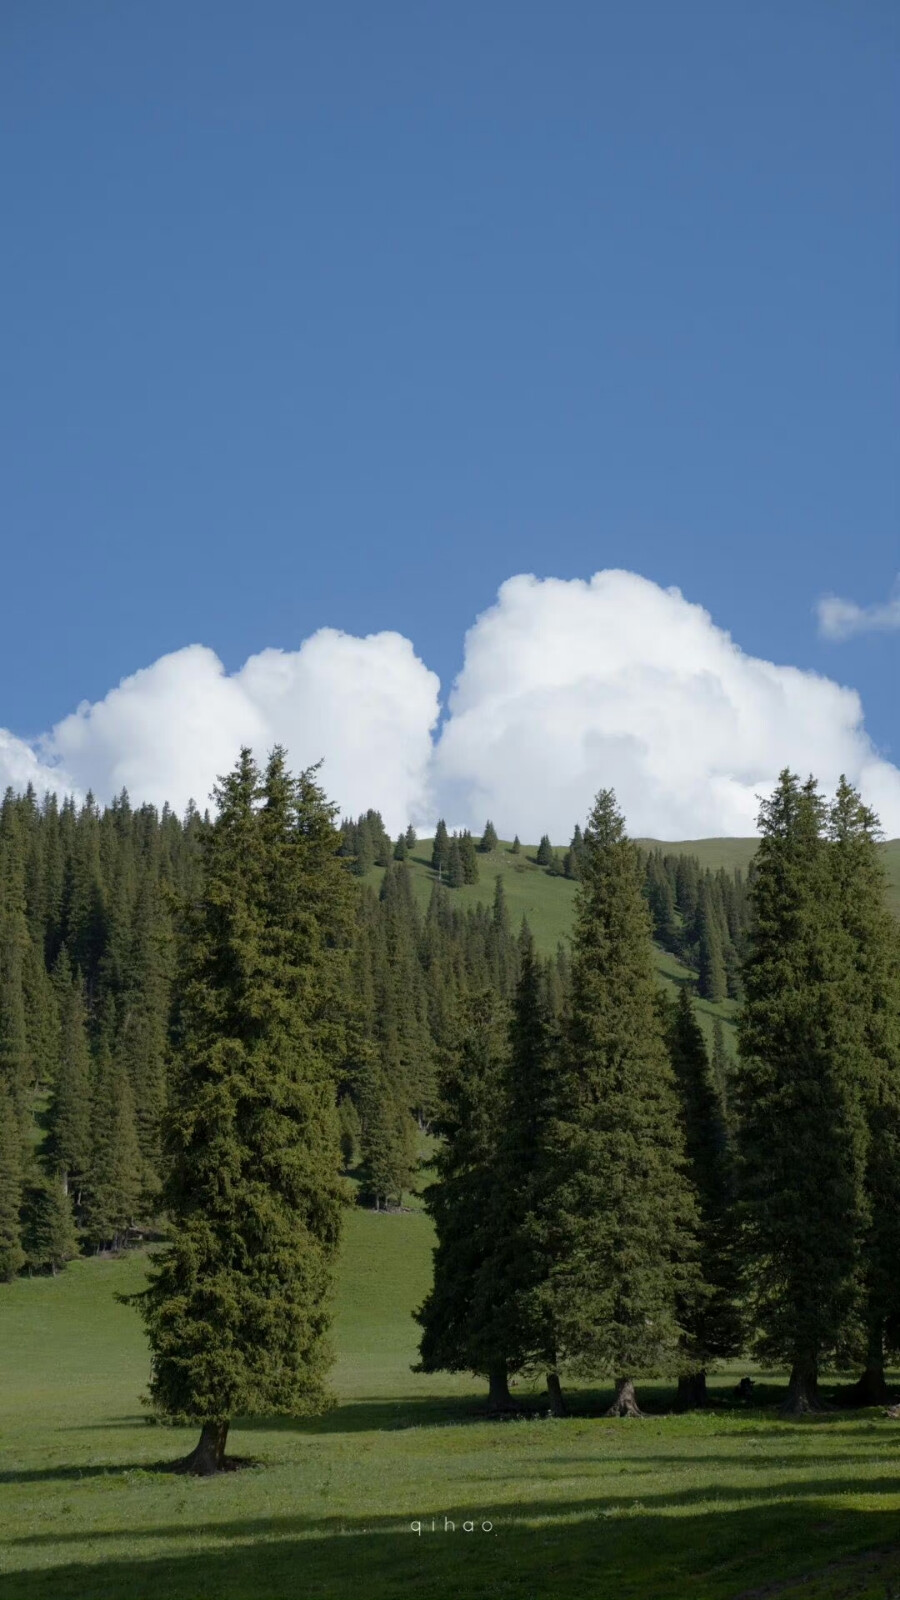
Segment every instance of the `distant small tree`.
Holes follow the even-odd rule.
[[[467,885],[477,883],[479,874],[478,864],[475,843],[471,833],[465,829],[459,836],[459,848],[463,867],[464,881]]]
[[[405,835],[405,841],[408,852],[413,850],[417,842],[417,835],[415,829],[411,823],[407,827]]]
[[[442,817],[438,821],[433,843],[431,863],[432,869],[442,875],[447,873],[449,866],[450,844],[449,835],[445,821]]]
[[[478,848],[483,853],[488,853],[496,849],[499,842],[497,833],[492,821],[488,820],[486,823],[483,835]]]
[[[448,883],[451,888],[459,888],[465,884],[465,870],[459,840],[456,836],[450,841],[448,857]]]
[[[393,849],[393,858],[395,861],[402,862],[406,860],[408,851],[405,835],[401,832],[398,836]]]
[[[518,835],[516,834],[510,847],[510,853],[517,855],[521,852],[521,843]]]
[[[552,846],[548,835],[544,834],[541,839],[537,853],[536,858],[538,865],[545,867],[549,866],[552,862],[554,857]]]

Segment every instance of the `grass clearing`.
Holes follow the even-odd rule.
[[[484,1387],[465,1377],[415,1375],[416,1328],[410,1314],[429,1284],[431,1229],[426,1215],[353,1212],[348,1217],[336,1312],[336,1410],[309,1422],[245,1420],[233,1430],[230,1448],[262,1465],[210,1481],[174,1478],[153,1469],[194,1443],[193,1431],[147,1426],[137,1400],[147,1375],[147,1354],[137,1313],[116,1303],[114,1292],[140,1285],[145,1258],[79,1261],[57,1278],[17,1282],[0,1290],[0,1600],[278,1600],[289,1595],[344,1600],[448,1600],[464,1592],[478,1600],[727,1600],[775,1595],[790,1600],[884,1599],[900,1579],[900,1476],[896,1469],[898,1428],[875,1411],[791,1424],[776,1418],[774,1376],[759,1374],[760,1408],[738,1412],[728,1398],[736,1373],[722,1374],[712,1385],[720,1403],[707,1414],[613,1422],[591,1414],[554,1422],[541,1414],[541,1394],[525,1385],[516,1390],[531,1413],[518,1421],[488,1422],[480,1414]],[[672,1391],[663,1384],[641,1386],[642,1400],[661,1413]],[[578,1405],[596,1413],[609,1396],[584,1389]]]

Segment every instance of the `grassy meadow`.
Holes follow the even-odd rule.
[[[425,1292],[430,1272],[430,1223],[423,1213],[349,1212],[336,1306],[335,1410],[311,1422],[245,1420],[233,1428],[230,1449],[258,1464],[209,1481],[174,1477],[156,1469],[194,1443],[194,1431],[148,1425],[137,1401],[147,1375],[147,1354],[137,1313],[116,1303],[114,1293],[140,1285],[146,1259],[140,1255],[77,1262],[57,1278],[14,1282],[0,1296],[0,1600],[274,1600],[297,1596],[339,1600],[449,1600],[462,1594],[494,1600],[835,1600],[849,1596],[881,1600],[900,1593],[900,1474],[897,1470],[898,1427],[876,1412],[831,1415],[815,1422],[786,1423],[777,1417],[775,1375],[760,1374],[755,1408],[742,1411],[730,1394],[737,1372],[719,1374],[709,1414],[665,1415],[672,1393],[665,1385],[644,1384],[645,1421],[607,1420],[598,1415],[609,1395],[584,1389],[574,1397],[579,1414],[560,1421],[544,1416],[539,1389],[518,1385],[524,1416],[504,1423],[483,1418],[481,1387],[467,1378],[413,1374],[417,1330],[410,1313]]]

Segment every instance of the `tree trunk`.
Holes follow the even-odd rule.
[[[643,1415],[638,1406],[635,1394],[633,1382],[630,1378],[623,1377],[616,1380],[616,1395],[612,1405],[608,1409],[604,1415],[611,1417],[639,1417]]]
[[[510,1412],[518,1409],[508,1387],[508,1377],[505,1363],[499,1363],[488,1373],[489,1389],[488,1409],[493,1412]]]
[[[705,1370],[700,1370],[694,1373],[680,1376],[678,1380],[678,1388],[676,1404],[678,1410],[683,1411],[705,1408],[708,1402]]]
[[[803,1358],[795,1361],[790,1376],[787,1395],[780,1409],[781,1416],[800,1416],[822,1413],[829,1409],[819,1395],[817,1361],[812,1358]]]
[[[174,1463],[171,1470],[180,1473],[203,1476],[214,1475],[225,1467],[225,1446],[229,1429],[229,1423],[206,1422],[203,1426],[198,1444],[189,1455]]]
[[[856,1383],[841,1391],[839,1397],[839,1404],[850,1407],[864,1407],[889,1404],[892,1396],[885,1379],[883,1341],[883,1328],[880,1322],[870,1330],[868,1349],[864,1369]]]
[[[546,1382],[550,1406],[551,1415],[555,1417],[563,1417],[567,1415],[567,1409],[561,1388],[558,1372],[552,1371],[547,1373]]]

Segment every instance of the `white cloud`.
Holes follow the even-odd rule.
[[[547,830],[555,840],[566,840],[575,821],[584,819],[597,788],[614,786],[632,834],[672,839],[755,832],[759,794],[769,791],[783,766],[818,776],[827,790],[843,770],[879,808],[885,830],[900,834],[900,771],[879,758],[864,730],[858,694],[820,676],[746,656],[701,607],[630,572],[605,570],[586,582],[516,576],[502,586],[496,604],[479,618],[466,637],[465,663],[451,695],[450,714],[436,751],[436,781],[443,804],[478,828],[489,815],[501,833],[534,839]]]
[[[900,587],[888,602],[863,607],[854,602],[835,596],[825,596],[819,600],[816,608],[821,636],[834,641],[843,641],[864,632],[900,630]]]
[[[9,735],[0,735],[0,781],[85,792],[90,789],[104,802],[125,787],[133,799],[183,810],[191,797],[204,808],[216,777],[233,767],[240,745],[249,744],[261,759],[275,743],[285,744],[295,769],[324,759],[320,781],[345,812],[380,806],[393,832],[431,812],[427,797],[432,728],[438,716],[439,680],[417,658],[409,641],[389,631],[360,639],[323,628],[293,652],[269,649],[251,658],[232,676],[210,649],[195,644],[163,657],[127,678],[96,704],[83,703],[39,742],[36,750]]]
[[[632,833],[672,839],[755,832],[759,794],[769,791],[782,767],[818,776],[826,792],[844,771],[875,807],[888,834],[900,835],[900,771],[878,755],[865,732],[859,696],[825,678],[747,656],[701,607],[630,572],[605,570],[588,581],[513,577],[466,635],[464,666],[451,693],[448,720],[435,744],[439,683],[402,635],[387,632],[359,638],[323,628],[294,651],[263,650],[230,675],[210,649],[192,644],[131,675],[95,704],[85,703],[32,744],[0,730],[0,784],[93,793],[104,802],[125,786],[135,802],[206,805],[215,778],[232,767],[243,742],[263,758],[275,742],[284,744],[295,769],[325,758],[320,781],[345,814],[377,806],[394,834],[411,819],[424,836],[439,814],[479,831],[489,815],[502,835],[565,841],[601,786],[614,787]]]

